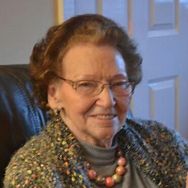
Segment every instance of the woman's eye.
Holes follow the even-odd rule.
[[[125,89],[129,87],[129,83],[125,81],[121,81],[113,83],[113,87],[122,88],[124,88]]]
[[[124,86],[125,84],[125,82],[121,81],[120,82],[116,82],[112,84],[115,86]]]
[[[78,85],[79,88],[95,88],[96,87],[96,83],[92,82],[87,82],[89,81],[86,82],[85,80],[84,82],[80,82]]]

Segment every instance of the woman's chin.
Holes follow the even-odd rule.
[[[116,128],[116,129],[108,127],[103,128],[105,127],[95,130],[97,131],[93,130],[92,135],[93,139],[94,138],[93,142],[94,141],[92,144],[100,146],[105,147],[105,145],[108,145],[108,147],[111,146],[114,136],[115,136],[119,129]]]

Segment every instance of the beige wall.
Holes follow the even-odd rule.
[[[54,0],[0,0],[0,64],[21,64],[28,63],[32,48],[35,42],[41,39],[51,25],[54,25],[55,21]]]

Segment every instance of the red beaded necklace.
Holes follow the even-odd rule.
[[[95,182],[98,185],[102,185],[108,187],[112,187],[121,182],[125,173],[127,172],[126,165],[127,163],[126,158],[125,158],[120,150],[118,150],[117,155],[118,156],[117,163],[117,167],[116,167],[113,175],[111,176],[103,176],[97,175],[97,173],[91,166],[89,162],[86,162],[87,174],[90,180]]]

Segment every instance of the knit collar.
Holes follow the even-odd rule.
[[[172,145],[171,143],[172,135],[170,136],[168,132],[163,128],[157,130],[156,125],[153,131],[147,124],[149,122],[142,123],[140,124],[132,120],[127,120],[127,124],[123,127],[116,137],[117,137],[117,143],[123,152],[125,153],[126,157],[132,160],[138,169],[145,173],[148,176],[155,182],[158,187],[162,188],[183,187],[185,181],[186,173],[186,169],[183,163],[182,154],[177,152],[179,151],[176,144]],[[49,124],[51,124],[46,131],[56,146],[56,154],[58,158],[59,163],[57,164],[59,167],[59,171],[62,175],[63,181],[63,188],[71,184],[78,185],[78,187],[86,187],[91,188],[95,186],[89,180],[86,174],[86,170],[84,166],[84,162],[85,160],[82,146],[81,145],[61,119],[53,119],[53,121]],[[168,153],[166,152],[174,153],[178,154],[174,158],[173,162],[170,169],[168,167],[168,161],[169,157],[165,157]],[[167,145],[163,150],[164,146],[161,143],[160,138],[153,137],[153,134],[162,135],[169,142],[169,146]]]

